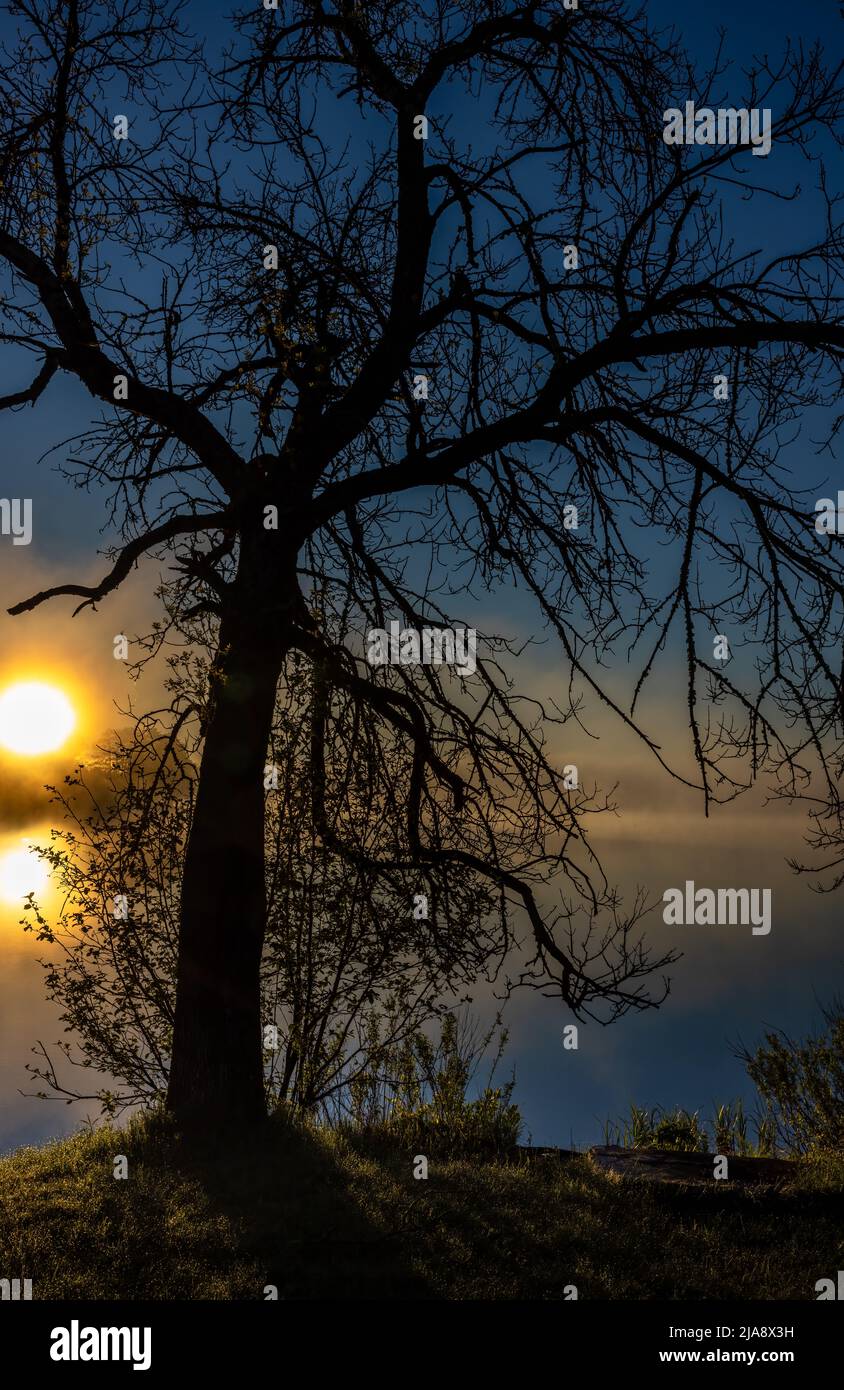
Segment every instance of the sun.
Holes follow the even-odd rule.
[[[54,686],[39,681],[30,681],[12,684],[0,696],[0,745],[7,750],[20,755],[31,756],[55,751],[62,746],[76,725],[76,715],[72,705],[64,693]]]
[[[0,856],[0,896],[5,902],[18,904],[30,893],[41,893],[47,885],[49,878],[49,872],[46,865],[33,850],[24,844],[21,848],[13,849]]]

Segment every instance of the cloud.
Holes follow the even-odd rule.
[[[58,821],[58,816],[52,813],[50,805],[51,792],[46,789],[51,786],[72,796],[73,789],[62,785],[70,770],[67,759],[56,758],[51,762],[44,758],[37,759],[37,770],[20,764],[0,760],[0,834],[18,831],[24,832],[47,821]],[[85,783],[96,795],[100,806],[109,800],[110,790],[106,768],[97,766],[95,759],[100,756],[92,751],[90,760],[85,763]]]
[[[43,819],[47,809],[48,795],[44,788],[45,773],[42,765],[38,775],[28,770],[0,765],[0,831],[25,830],[35,822]]]

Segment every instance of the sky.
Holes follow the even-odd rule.
[[[738,926],[684,928],[682,939],[654,913],[647,928],[655,951],[679,945],[684,957],[672,970],[671,994],[659,1010],[630,1015],[610,1027],[583,1026],[576,1052],[562,1046],[563,1015],[558,1005],[533,993],[516,994],[505,1010],[511,1037],[503,1068],[515,1067],[516,1096],[534,1144],[601,1143],[605,1121],[627,1111],[631,1103],[702,1109],[739,1096],[751,1103],[752,1089],[731,1049],[738,1041],[753,1045],[770,1026],[802,1035],[818,1023],[819,1004],[844,988],[840,895],[819,896],[786,865],[787,855],[799,855],[805,827],[801,812],[749,796],[704,818],[699,796],[667,779],[643,751],[614,728],[597,745],[568,733],[559,751],[564,760],[588,766],[590,781],[617,786],[618,815],[596,824],[593,839],[628,895],[643,884],[654,897],[689,878],[700,884],[767,886],[773,891],[775,926],[764,938]],[[81,722],[60,755],[26,761],[0,754],[0,860],[6,851],[47,833],[50,812],[42,789],[121,725],[127,700],[152,704],[159,690],[154,670],[135,687],[113,655],[114,634],[140,632],[154,616],[155,563],[145,563],[107,602],[72,619],[66,601],[11,619],[5,607],[50,583],[94,580],[105,563],[96,553],[110,537],[97,491],[75,491],[44,455],[90,421],[90,401],[68,376],[58,375],[40,409],[4,413],[0,441],[3,497],[32,497],[38,523],[29,547],[13,547],[9,537],[0,537],[0,690],[29,674],[51,680],[72,695]],[[52,1043],[62,1035],[54,1010],[44,998],[36,944],[17,927],[18,910],[0,902],[0,1152],[74,1130],[86,1111],[19,1095],[30,1086],[23,1068],[37,1039]],[[705,58],[723,26],[739,72],[754,51],[778,52],[786,39],[822,37],[832,56],[842,51],[839,6],[830,0],[747,0],[740,6],[720,0],[680,6],[654,0],[646,8],[660,22],[677,24],[696,58]],[[521,685],[537,693],[552,692],[561,670],[559,654],[547,644],[533,648],[520,666]],[[494,599],[489,614],[526,636],[532,613],[519,598],[505,592]],[[190,1],[211,44],[226,34],[229,6]],[[764,231],[773,250],[802,213],[785,207]],[[664,686],[652,696],[651,718],[671,720],[674,691]],[[476,992],[476,1007],[487,1018],[497,1005],[483,984]],[[5,390],[25,383],[9,379]]]

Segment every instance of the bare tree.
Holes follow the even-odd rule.
[[[216,72],[185,38],[169,4],[12,4],[28,36],[4,60],[1,254],[7,273],[2,339],[37,361],[30,384],[1,401],[10,409],[40,402],[55,371],[72,372],[107,410],[61,465],[82,484],[107,487],[120,537],[108,575],[93,588],[70,582],[16,604],[17,613],[64,594],[94,605],[115,589],[143,554],[170,551],[183,573],[181,622],[213,620],[218,647],[201,713],[205,741],[183,879],[170,1103],[182,1119],[258,1119],[264,1105],[260,1042],[260,966],[265,928],[263,774],[279,680],[293,652],[307,660],[312,688],[309,784],[314,822],[327,847],[374,876],[415,868],[479,874],[527,920],[536,952],[528,980],[581,1013],[647,1007],[652,962],[587,847],[588,813],[601,805],[569,784],[548,744],[556,720],[573,731],[598,699],[672,772],[713,800],[734,795],[767,766],[789,782],[840,714],[840,683],[829,653],[840,635],[841,566],[835,539],[818,539],[807,502],[776,458],[785,439],[837,392],[844,339],[840,294],[841,232],[822,157],[841,140],[842,73],[799,47],[743,77],[743,106],[771,108],[774,147],[804,156],[819,188],[820,220],[788,254],[766,258],[735,211],[739,197],[776,208],[793,190],[769,185],[748,145],[666,145],[662,113],[689,100],[717,103],[730,74],[721,60],[697,74],[673,37],[657,35],[620,0],[595,0],[577,10],[511,0],[433,0],[427,5],[310,0],[236,18],[231,51]],[[362,642],[337,642],[325,612],[344,610],[362,634],[392,618],[419,627],[470,621],[472,594],[517,583],[562,647],[565,689],[551,707],[519,695],[507,646],[484,638],[475,674],[367,663]],[[326,786],[333,742],[356,739],[362,709],[372,717],[368,762],[385,769],[383,746],[402,745],[407,777],[377,789],[403,812],[404,832],[364,846],[346,841],[342,794]],[[691,766],[675,766],[638,709],[677,631],[686,656]],[[710,655],[727,615],[756,661],[725,666]],[[117,90],[136,113],[128,142],[112,138]],[[602,669],[615,652],[626,653],[631,685],[622,694]],[[713,374],[727,377],[729,402],[713,401]],[[557,877],[566,890],[550,909],[546,888]]]
[[[267,922],[261,970],[265,1089],[268,1105],[342,1113],[359,1078],[373,1075],[499,959],[508,934],[497,927],[497,895],[477,876],[426,875],[422,894],[419,871],[375,878],[362,867],[350,867],[318,839],[311,814],[307,768],[309,690],[288,682],[276,711],[266,774],[267,808],[265,821]],[[55,1044],[62,1061],[99,1077],[95,1090],[79,1090],[51,1047],[39,1040],[31,1075],[64,1098],[97,1102],[107,1115],[164,1100],[168,1084],[176,990],[181,881],[196,792],[197,744],[163,711],[139,718],[131,731],[100,751],[101,757],[51,789],[56,828],[41,851],[62,904],[54,921],[30,898],[26,927],[54,949],[42,962],[48,995],[58,1006],[69,1039]],[[333,769],[336,781],[367,783],[359,747],[337,751],[345,765]],[[345,828],[349,840],[364,846],[372,832],[368,798]]]

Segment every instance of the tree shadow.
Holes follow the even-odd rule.
[[[363,1209],[352,1188],[351,1175],[327,1145],[303,1127],[276,1117],[267,1125],[248,1134],[194,1137],[189,1145],[179,1145],[177,1163],[184,1174],[200,1183],[213,1209],[228,1221],[236,1235],[238,1254],[267,1272],[254,1297],[265,1298],[264,1285],[276,1287],[278,1299],[423,1299],[433,1296],[427,1283],[410,1268],[400,1233],[383,1231]]]

